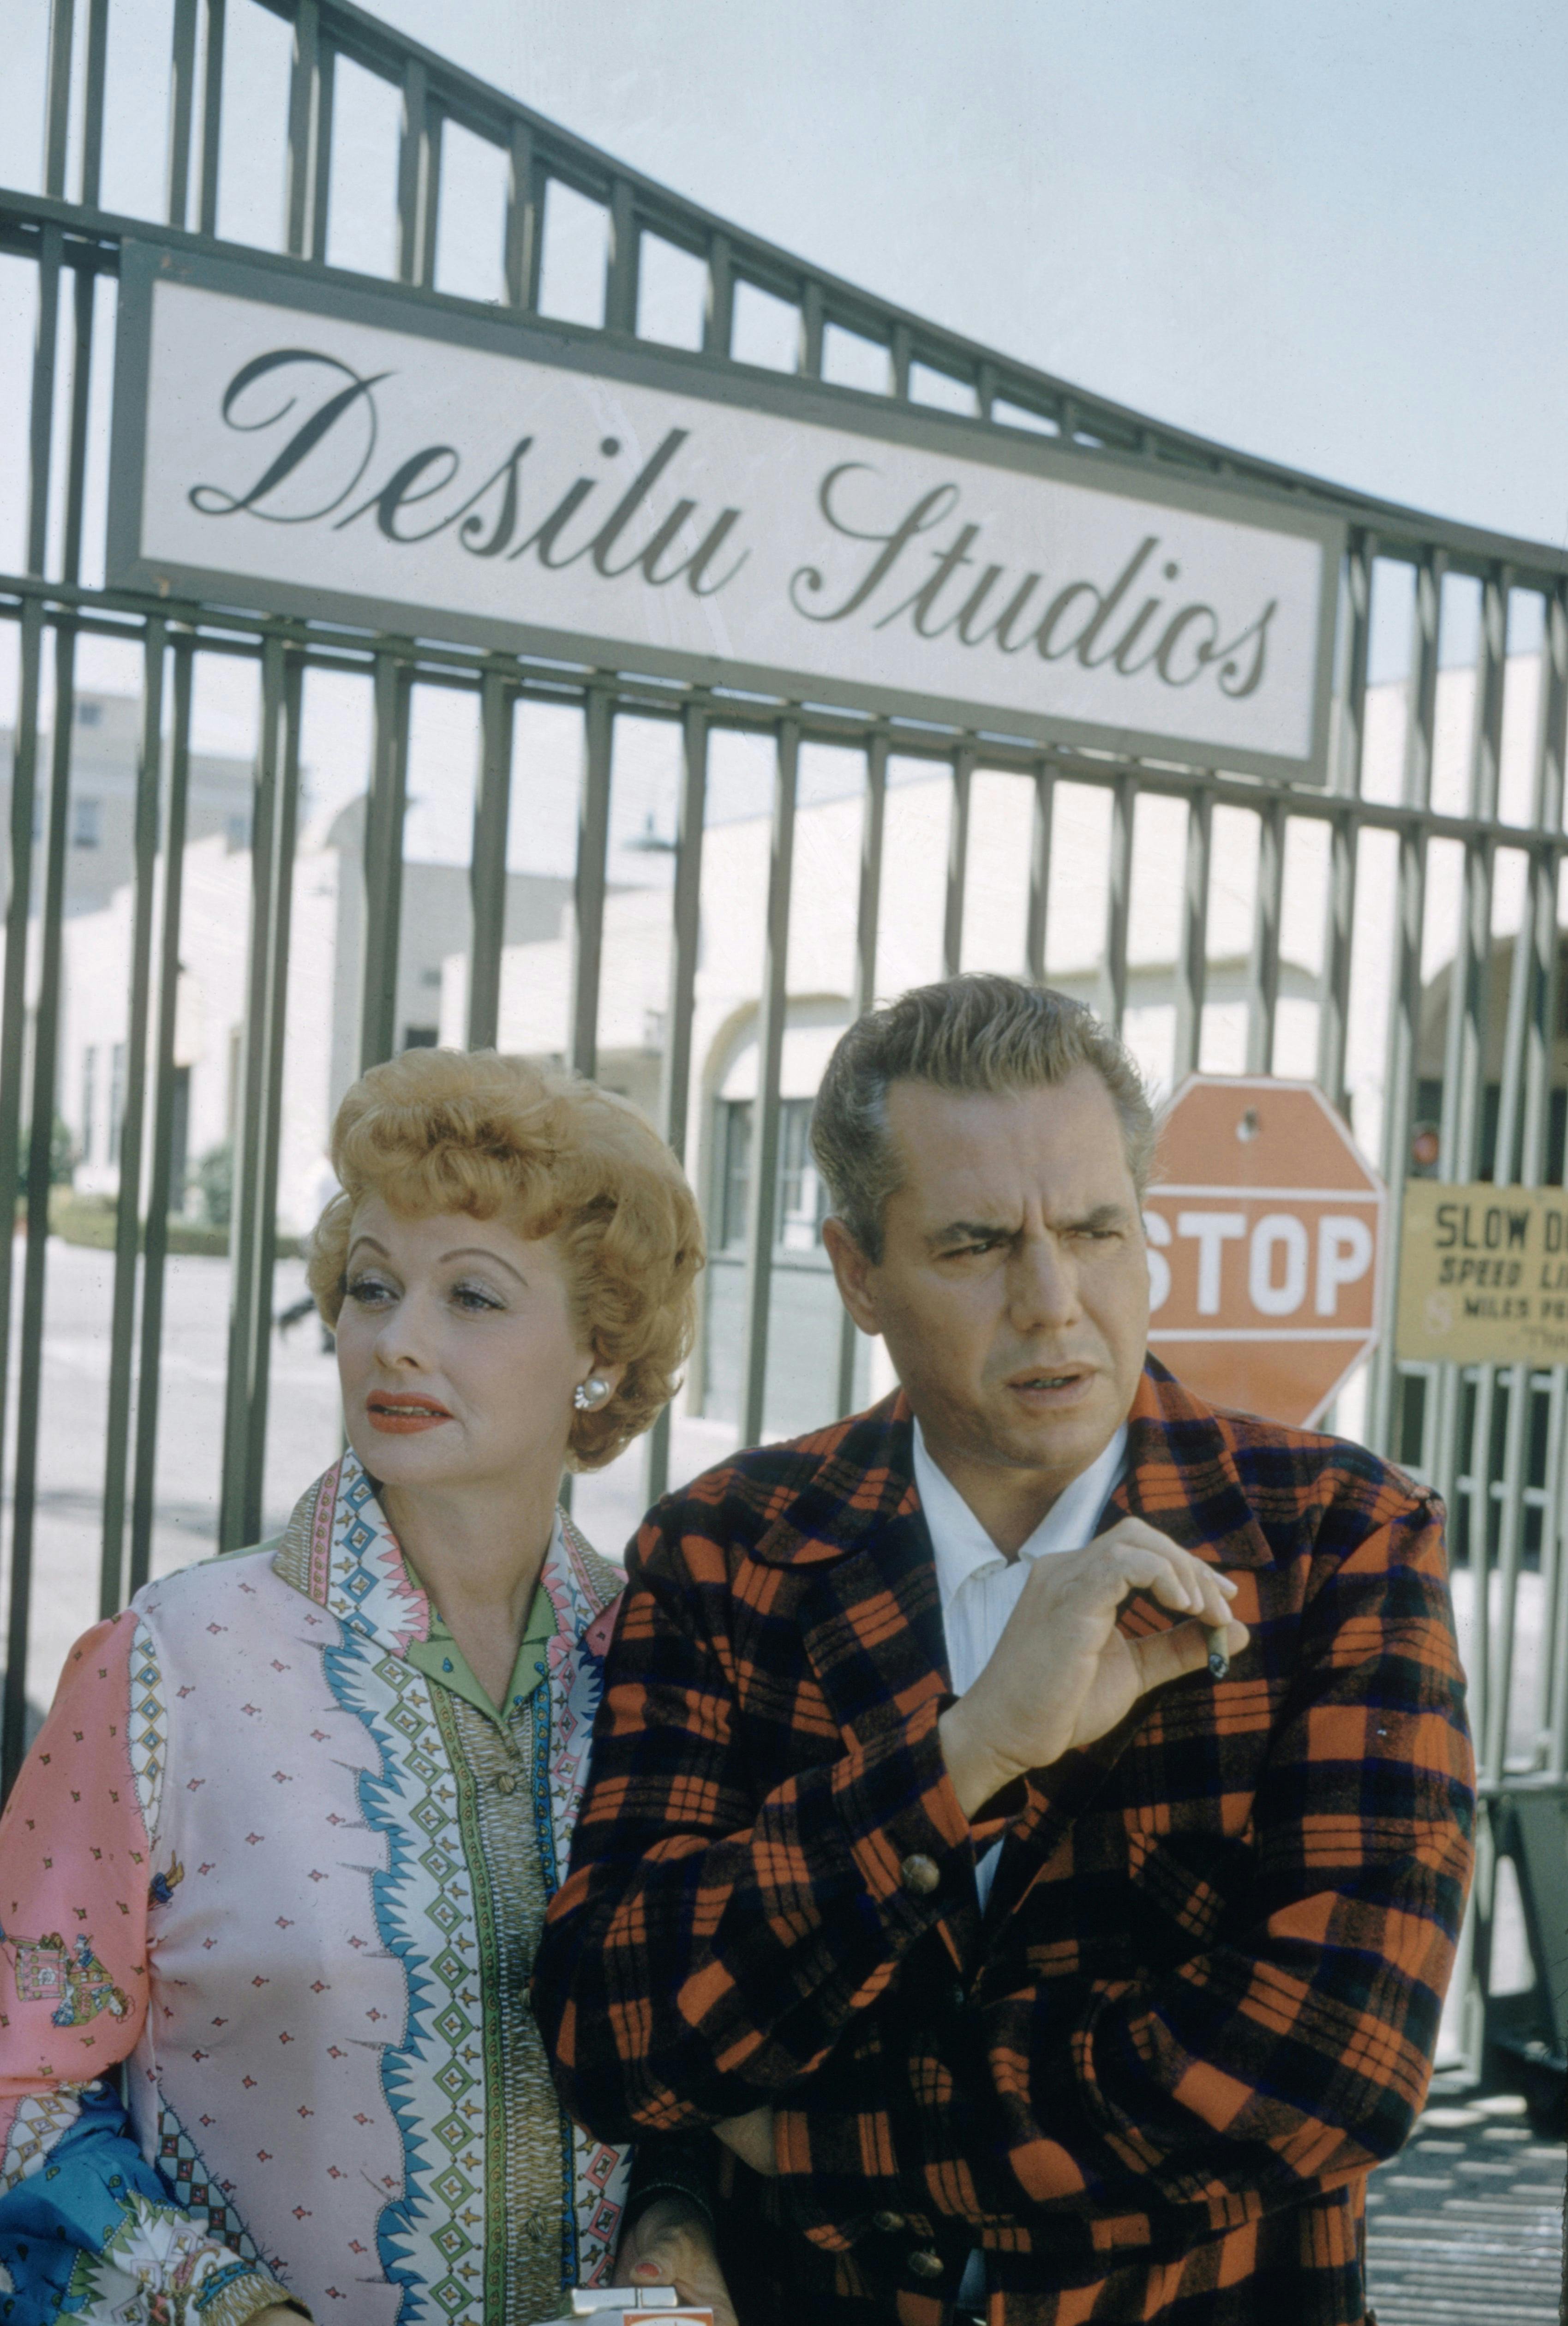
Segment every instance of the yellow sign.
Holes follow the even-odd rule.
[[[1396,1346],[1402,1361],[1568,1363],[1568,1192],[1560,1187],[1529,1189],[1415,1179],[1406,1183],[1404,1193]]]

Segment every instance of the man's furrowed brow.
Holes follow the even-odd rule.
[[[1070,1227],[1094,1233],[1101,1233],[1130,1225],[1134,1214],[1124,1203],[1110,1201],[1096,1206],[1081,1218],[1066,1223]]]
[[[938,1248],[958,1242],[1015,1236],[1018,1232],[1018,1222],[994,1218],[989,1220],[956,1220],[931,1232],[926,1240],[931,1248]]]

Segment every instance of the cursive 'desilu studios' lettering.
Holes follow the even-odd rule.
[[[604,470],[578,475],[542,514],[528,507],[528,463],[536,438],[525,433],[474,484],[453,444],[431,442],[388,468],[377,462],[382,416],[377,399],[394,372],[361,373],[322,350],[287,345],[252,358],[233,374],[220,403],[221,420],[236,433],[265,440],[263,461],[243,490],[207,481],[190,488],[189,504],[203,516],[244,516],[275,525],[371,528],[390,544],[406,548],[446,535],[476,560],[529,560],[551,572],[586,564],[608,582],[633,577],[656,590],[681,582],[698,599],[718,596],[749,562],[742,508],[727,505],[710,517],[678,486],[691,429],[674,425],[629,478],[621,441],[607,434],[596,445]],[[814,501],[829,538],[858,545],[853,571],[830,581],[824,563],[799,564],[781,592],[796,617],[818,627],[852,622],[1011,656],[1029,655],[1130,678],[1149,671],[1166,687],[1186,689],[1211,672],[1220,693],[1236,702],[1255,694],[1264,681],[1276,597],[1238,625],[1213,604],[1178,591],[1182,567],[1147,531],[1108,580],[1011,569],[985,556],[983,526],[962,517],[960,484],[946,479],[902,502],[884,470],[869,461],[839,461],[821,478]]]

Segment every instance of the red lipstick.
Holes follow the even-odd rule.
[[[372,1392],[366,1400],[366,1416],[371,1427],[382,1434],[411,1434],[429,1429],[452,1419],[449,1410],[432,1399],[414,1393]]]

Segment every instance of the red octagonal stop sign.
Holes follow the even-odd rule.
[[[1146,1200],[1152,1291],[1150,1346],[1162,1362],[1204,1399],[1295,1426],[1311,1426],[1377,1341],[1385,1188],[1355,1149],[1347,1126],[1314,1085],[1262,1077],[1197,1077],[1188,1080],[1174,1100],[1159,1144],[1159,1178]]]

